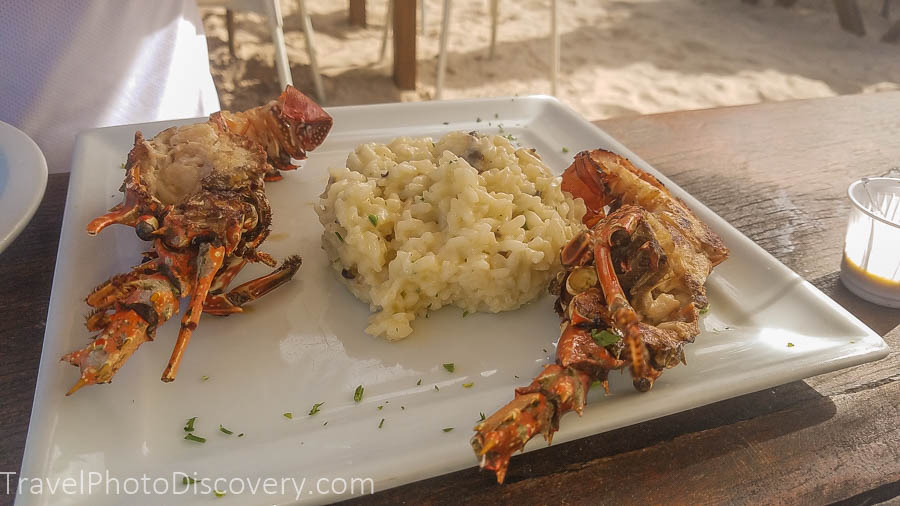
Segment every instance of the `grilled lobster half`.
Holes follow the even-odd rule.
[[[139,238],[152,243],[142,264],[101,284],[85,300],[94,310],[87,316],[86,327],[97,334],[85,348],[67,354],[61,359],[79,367],[82,375],[67,395],[88,384],[107,383],[141,344],[154,338],[156,329],[178,311],[180,298],[191,297],[172,355],[162,375],[162,381],[174,381],[182,356],[203,312],[224,316],[242,311],[242,305],[261,296],[291,279],[300,266],[300,256],[290,256],[274,272],[226,291],[227,287],[247,262],[261,262],[273,268],[276,260],[257,249],[267,237],[272,217],[263,182],[281,179],[279,171],[295,169],[291,159],[301,160],[324,140],[332,125],[332,118],[308,97],[289,85],[279,98],[260,107],[237,113],[223,111],[213,114],[207,122],[169,128],[148,141],[138,131],[125,166],[124,201],[88,224],[87,233],[94,236],[112,223],[133,226]]]
[[[663,370],[685,362],[683,349],[699,332],[699,312],[708,305],[704,284],[712,269],[727,258],[728,250],[718,237],[654,177],[634,167],[628,160],[604,149],[579,153],[563,176],[562,189],[584,200],[589,211],[583,220],[588,228],[562,248],[561,257],[564,270],[549,289],[557,296],[556,309],[562,319],[555,363],[547,366],[528,386],[516,389],[515,399],[476,426],[471,444],[483,468],[493,470],[499,483],[503,482],[511,455],[539,433],[549,442],[559,426],[559,418],[568,411],[582,413],[590,387],[597,382],[608,392],[608,371],[629,367],[636,390],[647,392]]]

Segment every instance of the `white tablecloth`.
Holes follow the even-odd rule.
[[[45,154],[50,172],[68,172],[75,136],[80,130],[96,127],[207,115],[219,109],[218,97],[209,71],[208,51],[200,17],[193,0],[1,0],[0,5],[0,119],[23,130],[35,140]]]

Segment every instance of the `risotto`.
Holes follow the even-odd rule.
[[[322,244],[335,272],[357,298],[369,304],[373,312],[365,332],[395,340],[409,336],[413,319],[450,304],[468,312],[483,311],[496,312],[514,309],[533,299],[559,270],[559,249],[580,230],[585,204],[560,191],[560,178],[554,176],[533,150],[513,147],[505,137],[454,132],[434,143],[430,138],[398,138],[387,144],[362,144],[349,156],[345,167],[330,169],[330,179],[316,209],[324,229]]]

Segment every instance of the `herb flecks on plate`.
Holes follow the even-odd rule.
[[[202,437],[194,435],[193,433],[189,433],[185,435],[184,439],[186,440],[195,442],[200,443],[205,443],[206,439]]]

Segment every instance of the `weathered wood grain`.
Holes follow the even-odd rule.
[[[44,197],[32,220],[13,243],[0,256],[0,436],[0,472],[19,472],[24,449],[42,345],[68,181],[68,174],[50,174]],[[12,498],[0,493],[0,504],[12,503]]]
[[[382,504],[483,502],[570,503],[824,503],[867,504],[900,498],[900,380],[900,354],[894,352],[885,360],[808,379],[515,457],[505,486],[497,486],[492,476],[472,468],[382,492],[365,500]],[[844,196],[847,185],[860,176],[884,173],[900,163],[900,92],[623,118],[597,123],[882,335],[894,350],[900,348],[900,310],[886,310],[855,297],[840,284],[837,275],[848,205]],[[0,470],[17,470],[20,465],[37,368],[68,176],[52,175],[44,201],[31,224],[0,259],[0,389],[3,393],[0,423]],[[578,423],[572,415],[565,422]]]

